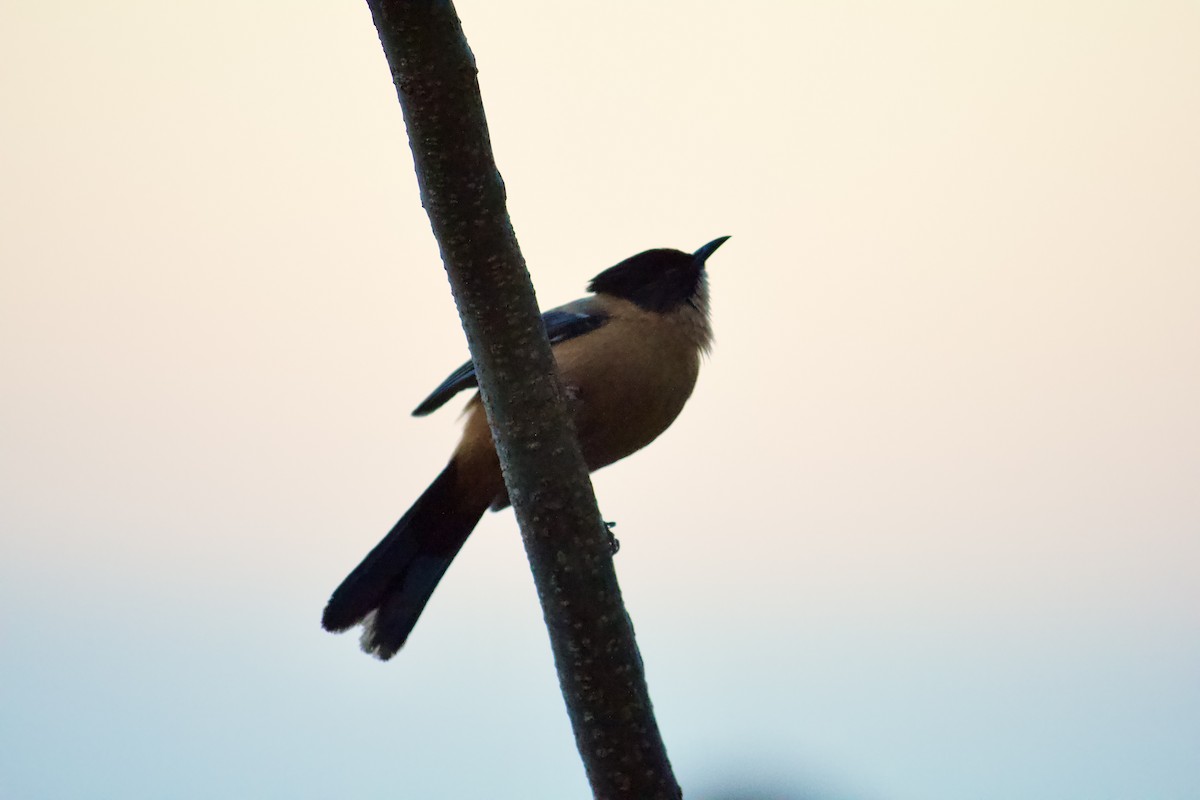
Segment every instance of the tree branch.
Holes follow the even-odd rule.
[[[404,113],[424,207],[430,217],[466,334],[509,493],[521,530],[550,637],[560,682],[578,747],[596,799],[681,798],[653,714],[640,658],[612,565],[608,533],[601,520],[584,463],[566,411],[530,280],[506,210],[504,186],[493,159],[474,63],[452,3],[447,0],[368,0]]]

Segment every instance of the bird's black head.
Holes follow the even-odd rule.
[[[596,276],[589,285],[589,291],[608,294],[628,300],[649,311],[666,312],[694,299],[703,286],[706,259],[730,237],[726,236],[712,241],[691,254],[671,249],[652,249],[626,259]]]

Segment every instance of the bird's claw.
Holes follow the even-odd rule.
[[[612,534],[612,529],[616,526],[616,522],[603,521],[603,523],[608,534],[611,554],[615,556],[619,551],[620,547],[620,543],[616,536]]]

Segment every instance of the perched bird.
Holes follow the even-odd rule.
[[[721,236],[691,254],[671,249],[652,249],[633,256],[598,274],[588,286],[591,296],[548,311],[542,316],[587,466],[594,471],[639,450],[660,435],[677,417],[694,388],[701,358],[711,343],[705,261],[729,238]],[[466,407],[463,436],[446,467],[385,537],[333,592],[321,620],[325,630],[339,632],[363,623],[362,648],[385,661],[401,649],[440,579],[486,510],[506,508],[509,503],[485,412],[477,392]],[[478,386],[474,367],[469,361],[451,374],[413,413],[416,417],[430,414],[461,390]]]

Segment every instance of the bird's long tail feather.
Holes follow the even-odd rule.
[[[326,630],[341,632],[361,622],[363,626],[362,645],[365,651],[385,660],[395,654],[403,645],[441,578],[486,509],[488,502],[475,502],[458,487],[456,463],[452,460],[394,527],[335,590],[323,612],[322,625]]]

